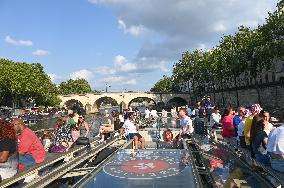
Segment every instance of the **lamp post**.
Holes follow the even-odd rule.
[[[105,88],[106,93],[109,92],[107,90],[109,86],[110,89],[111,86],[106,83],[106,90]]]

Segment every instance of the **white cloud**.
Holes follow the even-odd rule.
[[[124,56],[120,55],[118,55],[114,57],[114,61],[113,59],[115,65],[120,65],[124,64],[127,60]]]
[[[247,26],[255,27],[259,24],[264,23],[269,11],[275,10],[278,0],[248,0],[244,1],[232,0],[217,0],[213,1],[209,0],[177,0],[179,1],[168,0],[88,0],[92,3],[95,3],[97,6],[102,5],[109,7],[117,18],[119,26],[125,33],[129,33],[133,35],[139,35],[145,31],[150,31],[147,41],[140,49],[137,58],[144,57],[157,59],[166,58],[165,60],[172,62],[178,59],[183,51],[195,49],[199,44],[203,44],[208,48],[214,47],[218,42],[223,33],[226,35],[234,33],[243,22]]]
[[[136,79],[129,79],[131,80],[127,80],[125,84],[128,85],[136,85],[137,84]]]
[[[13,37],[7,36],[5,38],[5,42],[12,45],[17,46],[32,46],[33,44],[33,42],[29,40],[18,40],[11,38]]]
[[[99,82],[98,84],[103,86],[106,83],[112,86],[123,85],[135,85],[137,84],[136,79],[133,78],[129,79],[128,77],[124,76],[108,76],[103,78],[98,81]]]
[[[129,33],[134,36],[138,36],[139,35],[145,30],[144,26],[140,25],[132,25],[128,27],[127,26],[123,20],[119,19],[118,20],[119,28],[123,30],[125,34]]]
[[[213,31],[222,33],[226,31],[227,31],[227,29],[225,25],[223,24],[225,23],[220,22],[216,23],[213,27]]]
[[[114,74],[115,72],[115,70],[110,68],[111,67],[106,66],[102,66],[100,67],[96,67],[93,72],[101,75]]]
[[[91,71],[84,69],[80,70],[74,72],[70,74],[70,78],[73,79],[85,79],[89,81],[93,76],[93,73]]]
[[[37,56],[45,56],[49,54],[49,52],[45,50],[39,49],[31,53],[34,55]]]
[[[52,73],[48,74],[48,75],[50,78],[53,83],[56,79],[57,75]]]

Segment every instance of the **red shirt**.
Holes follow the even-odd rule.
[[[234,116],[232,115],[227,115],[229,116],[225,116],[222,121],[223,133],[223,137],[234,137],[235,135],[233,121]]]
[[[20,155],[27,154],[28,154],[32,155],[36,162],[36,163],[40,163],[44,161],[45,159],[45,151],[43,146],[40,140],[39,139],[31,129],[27,128],[26,127],[18,137],[19,144],[18,145],[18,151]]]

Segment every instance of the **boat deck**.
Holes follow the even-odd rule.
[[[138,187],[157,187],[155,188],[164,187],[162,188],[171,187],[197,187],[195,176],[192,169],[192,164],[185,150],[170,149],[150,150],[142,150],[135,156],[133,156],[133,150],[129,149],[125,149],[117,152],[116,156],[102,168],[100,172],[94,177],[89,182],[85,187],[89,188],[94,187],[115,188]]]

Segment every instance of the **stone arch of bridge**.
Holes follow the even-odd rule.
[[[71,109],[72,110],[76,107],[84,107],[83,103],[81,101],[74,99],[70,99],[64,102],[64,107],[65,105],[67,109]]]
[[[104,105],[118,106],[119,104],[117,100],[111,97],[106,96],[98,98],[95,102],[94,100],[93,106],[93,110],[95,111],[98,111],[101,106]]]
[[[134,102],[139,103],[137,104],[141,104],[141,103],[146,106],[156,106],[156,101],[153,99],[149,97],[134,97],[136,98],[132,98],[128,103],[128,107],[132,106]]]
[[[187,100],[183,98],[178,96],[179,97],[174,97],[168,100],[165,104],[166,108],[167,107],[177,106],[175,107],[179,106],[183,106],[188,105],[188,101]]]

